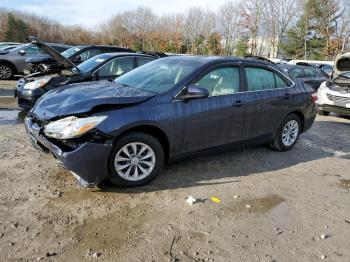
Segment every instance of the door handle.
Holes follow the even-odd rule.
[[[243,104],[244,103],[240,100],[238,100],[232,105],[235,107],[241,107]]]

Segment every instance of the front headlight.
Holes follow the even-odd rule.
[[[61,139],[68,139],[78,137],[89,131],[102,122],[108,117],[106,116],[95,116],[83,118],[78,118],[73,116],[69,117],[55,121],[49,124],[44,127],[44,131],[45,135],[52,138]]]
[[[51,80],[51,77],[44,77],[28,83],[23,86],[23,89],[30,90],[31,90],[43,87],[44,86]]]

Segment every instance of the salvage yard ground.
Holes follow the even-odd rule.
[[[70,174],[58,166],[52,156],[39,153],[29,143],[21,120],[23,113],[13,110],[15,103],[8,97],[0,97],[0,108],[12,108],[12,110],[0,110],[0,261],[221,261],[321,261],[350,261],[350,119],[336,116],[323,117],[318,116],[312,129],[303,135],[293,150],[282,153],[274,151],[265,146],[252,147],[210,155],[193,157],[167,166],[161,176],[147,186],[129,189],[117,188],[106,182],[98,188],[88,190],[81,188]],[[198,200],[192,206],[186,204],[186,200],[190,195]],[[8,83],[6,87],[0,83],[0,88],[10,90],[14,83]],[[210,200],[213,195],[222,201],[216,204]]]

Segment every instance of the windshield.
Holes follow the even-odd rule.
[[[109,58],[110,58],[110,55],[102,54],[93,57],[82,63],[77,66],[80,72],[88,72],[92,70],[97,66],[102,64],[104,62]]]
[[[74,47],[70,48],[60,54],[62,55],[66,58],[69,58],[70,57],[81,50],[83,48],[77,47]]]
[[[114,82],[123,86],[128,86],[139,89],[143,90],[157,93],[161,93],[165,92],[169,90],[176,84],[182,80],[193,72],[203,64],[199,62],[192,62],[186,59],[163,58],[146,64],[133,70],[118,78]]]

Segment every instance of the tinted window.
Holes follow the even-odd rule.
[[[99,65],[103,64],[104,61],[110,58],[110,56],[105,54],[101,54],[101,55],[96,56],[82,63],[77,66],[80,71],[83,72],[87,72],[94,69]]]
[[[121,57],[123,58],[118,58],[111,61],[107,63],[99,69],[99,76],[120,76],[130,71],[134,68],[134,57]]]
[[[275,75],[276,83],[276,88],[284,88],[289,86],[289,84],[288,84],[280,77],[276,74],[273,75]]]
[[[227,67],[223,68],[219,68],[212,71],[207,74],[196,83],[195,85],[208,89],[210,96],[217,96],[222,95],[233,94],[240,91],[239,90],[240,83],[239,78],[239,67]]]
[[[79,55],[81,58],[81,60],[85,61],[101,53],[101,51],[96,49],[90,49],[92,50],[88,50],[84,52],[83,52]]]
[[[291,76],[295,78],[304,78],[304,70],[300,68],[294,68],[296,69],[292,69],[290,73]]]
[[[261,90],[274,89],[275,87],[275,80],[274,73],[268,70],[261,68],[247,67],[245,69],[247,81],[248,86],[247,84],[248,91],[256,91]]]
[[[177,58],[169,59],[164,58],[150,62],[129,72],[114,81],[118,84],[126,86],[130,86],[136,88],[157,93],[161,93],[169,90],[176,84],[188,76],[203,64],[200,62],[192,62],[186,59]]]
[[[62,53],[63,56],[67,58],[72,56],[76,53],[82,49],[79,47],[73,47],[69,49],[68,49]]]
[[[43,53],[42,50],[35,46],[31,46],[25,49],[27,55],[28,54],[36,54]]]
[[[149,62],[154,60],[154,59],[143,57],[138,57],[137,60],[137,66],[140,66],[145,64]]]
[[[305,78],[317,77],[317,74],[315,70],[311,68],[305,68],[304,70],[305,74]]]

